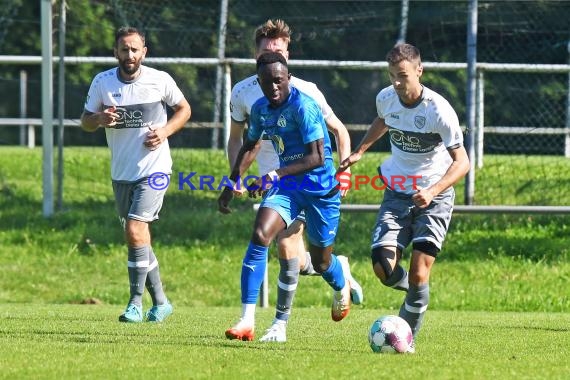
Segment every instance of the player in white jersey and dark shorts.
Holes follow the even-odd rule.
[[[429,278],[432,266],[442,247],[450,222],[455,196],[453,185],[466,175],[470,166],[456,112],[445,98],[419,83],[423,71],[419,49],[409,44],[399,44],[388,52],[387,57],[391,86],[381,90],[376,99],[378,117],[372,123],[368,131],[352,154],[340,164],[339,171],[344,170],[359,161],[363,154],[374,142],[388,132],[392,155],[382,163],[378,173],[387,186],[372,235],[372,263],[374,272],[384,285],[405,291],[406,295],[398,315],[408,322],[415,337],[420,329],[429,301]],[[412,243],[412,253],[408,273],[400,264],[403,250]]]
[[[146,320],[159,323],[172,314],[173,309],[163,290],[159,272],[158,262],[152,248],[149,224],[158,219],[164,196],[169,183],[172,165],[168,137],[181,129],[191,116],[191,107],[171,76],[165,72],[141,65],[147,51],[144,34],[132,27],[122,27],[116,32],[114,54],[118,61],[118,67],[99,73],[92,81],[81,118],[82,128],[90,133],[101,127],[105,128],[107,142],[111,152],[111,178],[120,221],[124,229],[128,248],[128,259],[127,263],[130,288],[130,297],[126,310],[118,319],[122,322],[143,322],[142,297],[146,285],[154,305],[146,312]],[[175,111],[167,120],[167,105]]]
[[[286,327],[298,281],[299,274],[317,274],[313,268],[310,254],[306,251],[303,239],[304,220],[302,216],[278,236],[277,241],[280,266],[275,320],[260,340],[264,342],[286,342]],[[228,156],[231,170],[235,162],[237,155],[243,143],[243,133],[248,121],[252,105],[264,95],[258,83],[257,75],[252,75],[236,84],[232,89],[230,107],[232,121],[228,147]],[[313,98],[321,108],[328,130],[334,134],[340,160],[346,158],[351,150],[349,134],[342,122],[338,119],[315,84],[292,76],[289,84]],[[282,20],[269,20],[255,30],[256,59],[263,53],[276,52],[289,59],[288,47],[290,40],[290,27]],[[264,175],[280,167],[279,159],[271,141],[263,137],[257,150],[246,155],[244,162],[247,167],[257,158],[259,175]],[[244,311],[240,322],[228,331],[227,335],[240,339],[244,337],[253,339],[252,325],[255,321],[244,320],[244,315],[254,315],[244,310],[256,306],[243,305]],[[347,256],[338,256],[349,279],[350,277],[352,303],[361,304],[363,297],[362,289],[351,275]],[[341,195],[346,195],[347,190],[342,190]]]

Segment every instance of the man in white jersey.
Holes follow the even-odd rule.
[[[301,217],[277,236],[280,269],[275,320],[260,340],[264,342],[286,342],[286,327],[298,281],[299,274],[317,274],[313,268],[310,254],[306,251],[303,239],[304,221]],[[260,98],[264,96],[258,82],[257,75],[253,75],[236,84],[232,89],[230,106],[231,118],[231,128],[228,144],[228,157],[232,169],[239,151],[243,143],[243,132],[247,124],[252,105]],[[344,125],[336,116],[315,84],[292,76],[289,84],[313,98],[321,108],[328,129],[335,137],[340,160],[346,158],[350,152],[350,137]],[[291,32],[289,26],[281,19],[267,21],[255,30],[255,59],[259,58],[263,53],[276,52],[288,59],[289,55],[288,48]],[[280,167],[279,159],[270,140],[263,139],[255,151],[246,154],[243,161],[247,169],[257,157],[259,174],[264,175]],[[347,256],[338,256],[347,277],[350,278],[351,296],[353,303],[360,304],[363,298],[362,288],[351,276]],[[242,320],[229,331],[236,336],[241,336],[250,331],[254,321],[246,322]],[[346,195],[347,189],[341,191],[341,195]]]
[[[146,312],[146,320],[159,323],[173,313],[173,307],[164,294],[159,272],[158,262],[151,246],[150,223],[157,220],[169,182],[172,164],[168,141],[168,137],[180,130],[192,115],[190,105],[170,75],[166,73],[141,64],[147,52],[144,34],[132,27],[122,27],[116,32],[114,54],[118,61],[118,67],[100,73],[93,79],[81,118],[82,128],[92,133],[100,127],[105,128],[106,138],[111,151],[111,176],[119,218],[124,229],[128,248],[128,270],[130,289],[130,297],[126,310],[118,319],[122,322],[143,322],[142,298],[145,284],[151,296],[154,305]],[[172,117],[167,120],[166,105],[174,110]]]
[[[415,338],[420,329],[429,300],[429,279],[431,268],[441,248],[450,223],[455,195],[453,187],[469,170],[469,160],[463,144],[463,137],[456,113],[448,102],[442,96],[419,83],[423,71],[419,49],[409,44],[399,44],[389,51],[387,57],[391,86],[383,89],[376,97],[377,117],[353,153],[340,164],[339,171],[343,171],[360,160],[365,151],[385,133],[389,133],[392,155],[380,166],[380,175],[387,185],[372,236],[372,263],[374,272],[384,285],[407,292],[398,314],[409,323]],[[412,254],[408,273],[400,264],[403,250],[412,243]],[[415,351],[415,343],[411,350]]]

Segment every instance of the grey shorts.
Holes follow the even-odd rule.
[[[124,228],[127,219],[132,219],[145,222],[151,222],[159,218],[159,213],[162,207],[164,196],[168,187],[158,190],[150,186],[148,182],[148,176],[135,182],[129,183],[117,181],[112,181],[112,184],[115,197],[117,211],[122,225]]]
[[[440,250],[446,235],[452,214],[455,195],[454,188],[450,189],[436,196],[428,207],[423,209],[415,206],[411,199],[411,195],[401,194],[388,189],[385,190],[383,199],[372,235],[372,249],[383,246],[395,246],[403,251],[410,243],[425,242],[431,242]]]

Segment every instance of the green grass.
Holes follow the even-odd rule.
[[[323,308],[298,308],[288,328],[288,342],[284,344],[267,344],[226,340],[222,333],[228,326],[227,315],[236,315],[238,308],[177,307],[173,316],[164,324],[121,324],[116,321],[117,309],[109,306],[10,304],[0,310],[0,378],[75,379],[84,378],[119,379],[151,378],[164,379],[184,378],[199,379],[322,379],[339,378],[354,379],[379,378],[478,379],[566,379],[570,370],[568,359],[570,352],[570,315],[557,313],[496,313],[433,311],[427,314],[425,332],[419,336],[416,355],[374,354],[367,345],[367,331],[373,320],[388,310],[353,310],[346,320],[336,324],[329,319],[330,310]],[[272,309],[258,311],[258,326],[266,326],[272,318]]]
[[[178,190],[176,175],[166,197],[160,220],[153,225],[153,246],[159,259],[166,292],[177,308],[173,319],[162,325],[123,326],[115,322],[128,296],[125,247],[115,211],[109,175],[109,153],[107,148],[65,148],[64,208],[49,219],[42,217],[41,150],[8,146],[0,157],[0,308],[0,378],[111,378],[153,375],[165,378],[242,378],[246,376],[280,378],[364,378],[382,376],[444,378],[563,378],[568,372],[568,324],[570,317],[570,247],[570,217],[557,215],[455,215],[444,248],[432,272],[430,308],[420,337],[417,356],[374,356],[366,345],[366,329],[379,314],[397,313],[403,293],[384,288],[374,276],[369,263],[370,232],[376,215],[343,213],[336,249],[349,257],[353,273],[365,289],[365,301],[338,325],[329,320],[330,289],[320,278],[302,277],[296,298],[286,346],[269,346],[224,341],[222,333],[239,315],[239,277],[243,253],[250,235],[254,216],[251,199],[235,199],[230,217],[217,213],[217,191]],[[488,156],[483,170],[478,170],[476,199],[499,204],[541,198],[547,205],[569,205],[567,158]],[[227,164],[222,151],[177,149],[173,151],[174,172],[207,174],[217,176],[227,174]],[[552,185],[539,188],[507,178],[506,167],[525,173],[538,173]],[[350,193],[345,203],[378,203],[382,194],[368,186]],[[352,173],[372,175],[385,153],[367,154]],[[274,305],[278,267],[273,247],[270,252],[270,305]],[[263,329],[272,319],[273,309],[260,310],[258,329]],[[102,302],[99,306],[76,305],[92,297]],[[493,178],[503,178],[498,189],[493,187]],[[243,363],[252,361],[257,364],[246,370]],[[461,204],[462,183],[456,189]],[[145,359],[158,356],[158,364]]]

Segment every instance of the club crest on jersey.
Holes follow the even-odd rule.
[[[417,114],[414,119],[414,123],[416,127],[416,128],[420,129],[424,128],[426,120],[427,119],[423,116],[418,116]]]
[[[282,114],[281,114],[278,119],[277,124],[279,127],[284,128],[286,127],[287,123],[284,115]]]

